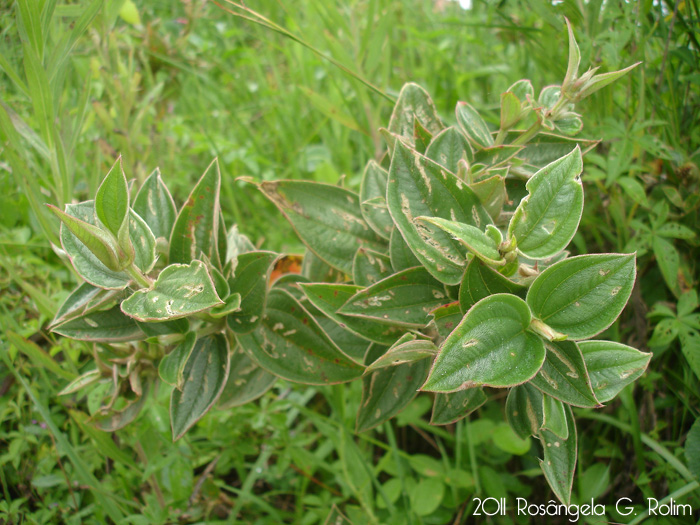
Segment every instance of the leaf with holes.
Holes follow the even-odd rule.
[[[239,347],[232,352],[230,370],[223,392],[218,401],[218,408],[225,409],[243,405],[260,397],[272,387],[277,378],[256,364],[242,348]]]
[[[601,332],[612,324],[622,311],[630,295],[635,281],[636,267],[634,254],[594,254],[574,257],[558,262],[544,270],[533,282],[527,294],[527,302],[535,316],[554,330],[567,335],[572,340],[587,339]]]
[[[181,263],[186,264],[203,256],[214,263],[219,264],[219,257],[217,245],[220,209],[219,199],[221,180],[218,162],[216,158],[209,166],[197,183],[179,212],[170,236],[169,251],[169,263]]]
[[[438,218],[422,217],[417,217],[416,221],[431,223],[438,227],[466,246],[467,249],[483,261],[492,266],[502,266],[506,264],[505,260],[499,252],[498,245],[495,240],[487,235],[480,229],[470,225]]]
[[[162,358],[159,364],[158,369],[159,376],[163,382],[175,387],[179,390],[183,390],[184,380],[184,370],[195,346],[196,340],[196,332],[188,332],[183,340],[169,353]]]
[[[379,251],[385,251],[385,242],[366,222],[361,211],[358,195],[340,187],[325,184],[300,181],[262,182],[259,188],[280,210],[290,222],[304,244],[324,261],[335,268],[347,274],[351,274],[353,257],[359,246]]]
[[[453,392],[461,389],[481,386],[504,387],[515,386],[531,379],[540,369],[545,359],[545,349],[541,339],[528,330],[531,320],[531,313],[526,303],[518,297],[510,294],[495,294],[476,303],[466,314],[461,322],[443,343],[423,390],[439,392]]]
[[[457,301],[440,306],[429,313],[433,317],[433,321],[440,337],[444,338],[448,337],[453,330],[463,319],[463,314]]]
[[[644,373],[650,361],[652,354],[643,352],[623,344],[609,341],[597,340],[579,342],[578,345],[584,358],[591,381],[592,387],[597,399],[603,403],[611,400],[626,386],[634,382]]]
[[[433,406],[430,423],[432,425],[446,425],[451,424],[469,415],[485,403],[488,399],[482,388],[473,388],[446,394],[440,393],[436,394]]]
[[[182,390],[173,389],[170,401],[170,413],[173,441],[178,440],[200,419],[208,412],[217,401],[223,390],[229,373],[230,361],[230,355],[228,342],[222,334],[213,334],[198,339],[183,372],[185,378]]]
[[[700,333],[696,330],[684,324],[679,328],[679,337],[682,352],[696,376],[700,379]]]
[[[506,402],[506,418],[511,427],[520,438],[525,439],[530,436],[536,436],[544,424],[544,415],[543,394],[528,382],[514,387],[509,392]]]
[[[369,226],[380,236],[388,240],[393,228],[393,222],[389,213],[386,202],[386,191],[388,176],[388,172],[379,166],[375,161],[371,160],[367,165],[364,172],[361,184],[360,195],[360,204],[362,215]]]
[[[438,350],[430,340],[418,339],[412,334],[406,334],[382,355],[366,367],[365,374],[379,369],[422,360],[436,355]]]
[[[253,333],[237,335],[239,343],[257,364],[273,374],[290,381],[316,385],[331,384],[346,382],[358,378],[364,369],[340,350],[306,309],[291,295],[283,290],[273,289],[269,293],[266,311],[260,326]]]
[[[459,161],[464,160],[471,163],[473,159],[473,154],[469,143],[464,135],[454,127],[448,127],[433,138],[426,151],[425,156],[439,164],[452,173],[457,174]]]
[[[500,293],[508,293],[516,295],[524,299],[527,292],[527,287],[512,281],[490,268],[477,258],[474,258],[469,264],[462,280],[459,292],[459,301],[462,312],[465,312],[480,300],[493,294]]]
[[[424,382],[428,372],[430,364],[428,359],[391,366],[374,371],[363,378],[363,389],[362,398],[356,420],[356,432],[362,432],[372,429],[400,412],[417,394],[420,385]],[[367,356],[370,360],[377,356]]]
[[[426,326],[429,320],[428,315],[430,311],[444,303],[446,299],[446,295],[443,285],[437,281],[422,267],[417,267],[402,271],[384,279],[365,289],[358,292],[352,297],[338,310],[340,314],[372,320],[392,325],[419,328]]]
[[[355,284],[362,286],[369,286],[389,276],[393,273],[391,262],[389,256],[370,250],[363,248],[359,248],[355,255],[353,262],[353,280]]]
[[[528,195],[521,201],[510,222],[508,230],[508,238],[515,237],[519,251],[528,258],[539,259],[550,257],[565,249],[577,231],[583,209],[583,188],[579,177],[583,169],[581,151],[577,146],[572,152],[538,171],[526,184]]]
[[[169,240],[176,217],[177,213],[176,207],[173,199],[167,187],[161,178],[159,169],[157,167],[146,180],[140,189],[133,204],[133,208],[146,222],[156,238],[162,238]]]
[[[492,146],[494,142],[489,130],[485,122],[476,109],[466,102],[458,102],[456,109],[456,115],[457,121],[461,128],[467,136],[470,142],[479,150]]]
[[[389,173],[387,200],[390,212],[396,225],[411,250],[425,268],[437,279],[446,284],[454,285],[460,281],[466,265],[466,248],[438,227],[415,222],[415,218],[421,216],[443,218],[483,228],[492,221],[477,197],[462,181],[439,165],[399,142],[395,148]]]
[[[548,353],[540,372],[529,382],[543,392],[572,406],[591,408],[596,408],[601,406],[593,391],[590,379],[582,353],[577,344],[571,341],[549,341],[544,343]]]
[[[391,345],[400,337],[403,332],[400,328],[377,322],[373,320],[343,315],[337,312],[341,307],[362,288],[354,285],[342,284],[311,283],[300,285],[306,296],[314,307],[318,308],[321,312],[337,323],[341,327],[364,339],[384,345]]]
[[[267,296],[268,281],[275,262],[279,257],[277,253],[266,251],[250,251],[250,252],[238,254],[238,261],[234,276],[229,279],[229,287],[232,294],[241,294],[240,310],[230,313],[227,317],[227,323],[230,329],[236,334],[247,333],[255,329],[260,323],[264,312]]]
[[[172,264],[163,269],[150,289],[146,290],[139,290],[121,304],[122,311],[127,315],[141,322],[162,321],[185,317],[208,309],[224,303],[217,295],[214,285],[205,265],[201,261],[195,260],[190,264]]]
[[[125,316],[118,305],[109,310],[92,312],[75,318],[54,327],[52,331],[61,335],[77,340],[97,342],[113,342],[136,341],[145,339],[146,335],[132,318]]]
[[[574,417],[570,407],[565,406],[566,422],[568,438],[562,439],[554,433],[547,430],[541,430],[539,436],[543,447],[544,459],[540,461],[540,465],[551,488],[559,500],[566,505],[570,505],[572,488],[577,458],[577,435]]]

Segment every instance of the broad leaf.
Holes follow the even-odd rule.
[[[371,372],[379,369],[419,361],[436,355],[438,350],[430,340],[420,339],[416,339],[415,335],[409,334],[405,334],[411,336],[406,340],[402,337],[398,342],[391,347],[382,355],[367,366],[365,373]]]
[[[256,363],[271,373],[290,381],[317,385],[347,382],[357,378],[362,374],[363,369],[338,348],[304,307],[287,292],[273,288],[269,293],[267,307],[261,325],[251,333],[237,336],[239,343]]]
[[[399,413],[417,394],[419,387],[425,380],[430,364],[429,360],[424,360],[392,366],[375,371],[363,378],[363,392],[356,423],[356,432],[363,432],[375,427]]]
[[[520,120],[521,114],[521,102],[517,96],[511,92],[507,91],[501,94],[501,98],[500,105],[501,109],[500,118],[500,127],[502,130],[506,130],[512,127]]]
[[[69,395],[97,382],[102,378],[102,371],[95,369],[82,374],[74,379],[60,391],[57,395]]]
[[[415,267],[421,264],[406,243],[398,228],[393,228],[390,238],[390,247],[389,251],[390,259],[393,270],[397,272],[406,269]]]
[[[197,337],[195,332],[188,332],[185,338],[169,353],[162,358],[159,364],[158,369],[159,376],[163,382],[175,387],[179,390],[183,390],[184,380],[184,370],[195,346]]]
[[[351,274],[353,257],[359,246],[384,252],[385,242],[366,222],[362,215],[358,195],[340,187],[325,184],[301,181],[262,182],[259,188],[280,210],[290,222],[304,244],[323,260],[335,268],[347,274]]]
[[[313,312],[314,317],[323,330],[328,336],[343,352],[357,363],[362,364],[368,348],[371,342],[364,338],[357,335],[346,328],[341,326],[334,320],[325,316],[320,312]],[[306,307],[311,313],[314,306],[306,304]]]
[[[238,263],[234,275],[229,281],[229,286],[232,294],[241,294],[240,310],[230,313],[227,317],[227,323],[230,329],[236,334],[247,333],[253,330],[260,324],[264,311],[267,298],[267,288],[270,274],[272,270],[274,261],[280,256],[276,253],[264,251],[252,251],[238,255]]]
[[[488,264],[492,266],[504,266],[506,263],[499,251],[497,243],[480,229],[470,225],[438,218],[422,217],[418,217],[416,220],[433,224],[441,229],[466,246],[469,251]]]
[[[149,338],[156,338],[163,335],[178,334],[186,334],[189,330],[190,324],[187,318],[179,318],[179,319],[157,322],[137,322],[138,325]],[[159,343],[159,341],[153,341]]]
[[[578,342],[591,380],[592,387],[597,399],[603,403],[611,400],[626,386],[637,380],[645,371],[650,361],[652,354],[643,352],[620,343],[598,340]]]
[[[691,368],[697,377],[700,378],[700,333],[696,330],[686,325],[680,326],[679,335],[682,352]]]
[[[422,216],[443,218],[468,224],[480,228],[484,227],[492,221],[478,198],[462,181],[439,165],[398,142],[395,148],[390,169],[387,196],[388,207],[395,223],[412,252],[434,277],[444,283],[454,285],[460,281],[466,264],[466,250],[463,245],[437,227],[415,222],[415,218]]]
[[[439,335],[443,338],[447,338],[462,320],[463,316],[459,303],[455,301],[441,306],[433,310],[430,314],[432,316]]]
[[[448,127],[433,138],[425,154],[425,156],[439,164],[455,175],[458,170],[458,162],[463,159],[470,163],[473,159],[472,150],[467,140],[463,134],[454,127]]]
[[[658,236],[652,237],[652,247],[658,266],[665,281],[670,290],[677,296],[680,294],[679,276],[680,262],[680,255],[672,243]]]
[[[379,235],[388,240],[393,228],[393,222],[388,210],[386,202],[386,191],[388,176],[388,172],[379,166],[375,161],[371,160],[367,165],[364,172],[361,185],[360,194],[361,211],[364,218],[368,225]]]
[[[531,320],[530,310],[521,298],[509,294],[496,294],[481,300],[469,310],[462,321],[444,342],[435,361],[429,377],[422,389],[439,392],[448,392],[480,386],[508,387],[520,384],[532,378],[542,366],[545,358],[545,349],[541,339],[527,330]]]
[[[446,394],[438,393],[435,397],[430,423],[432,425],[444,425],[451,424],[469,415],[481,406],[487,401],[487,397],[482,388],[473,388]]]
[[[540,431],[540,438],[543,447],[544,459],[540,461],[540,465],[551,488],[559,500],[566,505],[570,505],[572,488],[577,458],[577,435],[574,418],[571,408],[565,406],[568,438],[564,440],[552,432],[545,430]]]
[[[589,408],[595,408],[601,406],[593,391],[590,378],[581,351],[576,343],[569,341],[549,341],[544,343],[548,353],[540,372],[529,382],[543,392],[570,405]]]
[[[482,178],[480,173],[489,173],[495,168],[500,166],[507,167],[506,163],[522,150],[523,147],[509,144],[504,144],[500,145],[493,145],[487,148],[479,150],[474,154],[474,167],[480,164],[489,168],[483,172],[479,173],[478,179]],[[470,183],[473,180],[468,179]]]
[[[157,279],[150,289],[137,291],[121,304],[122,311],[137,320],[145,322],[154,321],[161,321],[186,317],[195,313],[214,307],[223,303],[217,294],[214,285],[205,265],[201,261],[195,260],[190,264],[172,264],[162,270]]]
[[[354,283],[361,286],[369,286],[389,276],[393,273],[391,262],[389,257],[381,253],[363,248],[359,248],[354,257],[352,274]]]
[[[392,133],[413,141],[414,131],[414,121],[417,119],[426,130],[433,135],[439,133],[444,127],[438,115],[434,104],[428,93],[420,86],[414,83],[407,83],[402,88],[392,113],[388,129]]]
[[[95,426],[101,430],[107,432],[114,432],[124,427],[134,421],[141,411],[148,397],[149,383],[144,383],[142,393],[126,400],[123,407],[117,410],[113,409],[101,410],[92,416],[90,421]]]
[[[522,150],[517,153],[518,165],[515,169],[517,173],[523,176],[529,177],[533,175],[542,168],[555,161],[572,152],[578,144],[584,154],[591,150],[599,142],[597,141],[570,137],[549,133],[540,133],[526,144]],[[506,141],[511,142],[516,141],[523,131],[512,131],[508,133]]]
[[[98,188],[94,202],[95,215],[99,221],[118,241],[119,246],[128,256],[133,249],[130,244],[128,215],[130,206],[129,194],[127,182],[122,166],[121,158],[120,156]]]
[[[428,316],[429,312],[446,301],[446,295],[443,285],[436,281],[422,266],[402,271],[384,279],[365,289],[358,292],[352,297],[338,310],[340,314],[372,320],[392,325],[418,328],[425,327],[429,320]]]
[[[157,167],[146,180],[140,189],[133,204],[133,208],[146,222],[156,238],[162,238],[169,240],[177,213],[176,207],[173,199],[167,187],[162,180],[160,176],[160,172]]]
[[[470,104],[460,101],[456,107],[456,117],[458,123],[472,144],[478,149],[483,149],[492,146],[494,142],[489,130],[483,119],[479,114],[477,110],[473,108]]]
[[[542,429],[550,432],[563,439],[568,439],[568,429],[566,412],[564,403],[559,400],[545,394],[543,397],[544,419]]]
[[[218,407],[222,409],[243,405],[256,399],[261,396],[271,388],[277,378],[273,375],[258,366],[241,347],[234,350],[232,355],[229,375],[223,391],[218,401]]]
[[[538,171],[526,184],[529,195],[521,201],[509,224],[508,237],[515,237],[519,251],[529,258],[540,259],[550,257],[565,249],[577,230],[583,209],[583,189],[580,177],[582,170],[581,150],[577,146],[572,152]]]
[[[510,280],[494,270],[490,268],[477,258],[474,258],[469,264],[460,285],[459,298],[460,305],[462,312],[466,312],[475,304],[482,299],[491,295],[498,293],[510,293],[525,299],[527,288]]]
[[[230,363],[230,355],[228,342],[222,334],[213,334],[198,339],[183,372],[185,380],[182,390],[173,389],[170,401],[170,414],[173,439],[175,441],[182,437],[196,422],[208,412],[221,395],[229,373]]]
[[[107,342],[137,341],[144,339],[146,335],[132,318],[125,316],[118,305],[109,310],[92,312],[73,319],[54,327],[52,331],[69,338],[86,341]]]
[[[685,445],[685,454],[689,470],[695,478],[700,478],[700,419],[696,419],[688,433]]]
[[[220,209],[219,201],[221,178],[218,162],[216,158],[209,166],[197,183],[179,212],[171,233],[169,248],[169,263],[189,263],[194,259],[198,259],[204,256],[216,264],[219,264],[218,243],[218,233]]]
[[[544,423],[544,415],[543,394],[528,382],[514,387],[510,390],[506,402],[506,417],[511,427],[520,438],[525,439],[530,436],[536,436],[540,430]]]
[[[338,310],[361,289],[361,287],[347,284],[337,284],[314,283],[310,284],[301,284],[301,288],[313,306],[317,308],[341,327],[364,339],[384,345],[392,345],[403,332],[399,327],[391,326],[371,320],[339,314]]]
[[[494,175],[476,182],[469,184],[470,189],[476,194],[485,209],[494,220],[498,220],[499,216],[502,211],[507,195],[505,184],[505,177],[500,175]]]
[[[634,254],[602,254],[579,256],[563,260],[544,270],[535,280],[528,291],[527,302],[535,316],[556,331],[568,335],[569,339],[578,340],[592,337],[610,326],[617,318],[626,304],[634,285],[636,270]]]
[[[106,290],[95,287],[88,283],[82,283],[67,297],[60,307],[51,323],[50,327],[57,326],[69,319],[88,313],[97,309],[104,309],[105,305],[118,301],[125,293],[115,290]]]

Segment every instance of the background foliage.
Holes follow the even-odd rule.
[[[699,9],[696,2],[476,2],[466,11],[455,3],[382,0],[259,2],[253,8],[308,45],[237,17],[209,2],[79,2],[0,2],[0,138],[0,263],[2,267],[0,364],[0,519],[42,523],[103,522],[107,516],[129,524],[226,520],[256,523],[323,523],[334,504],[356,523],[462,523],[473,511],[472,496],[545,498],[548,493],[537,464],[537,448],[514,437],[502,420],[502,405],[491,402],[467,420],[442,428],[427,425],[428,400],[419,397],[392,422],[369,433],[354,435],[359,384],[307,389],[280,382],[256,404],[212,412],[174,445],[167,422],[167,396],[151,404],[134,424],[111,435],[95,431],[76,411],[92,400],[55,396],[89,361],[88,347],[56,337],[45,329],[57,307],[77,281],[51,249],[59,228],[42,203],[62,204],[89,198],[120,152],[127,176],[142,182],[157,165],[179,203],[215,155],[223,174],[222,207],[227,224],[236,224],[260,246],[291,253],[303,253],[286,222],[254,188],[234,179],[313,179],[358,189],[362,167],[383,146],[377,128],[386,125],[397,90],[408,80],[425,86],[448,123],[459,99],[485,110],[493,125],[498,123],[498,94],[520,77],[542,86],[562,79],[566,65],[565,15],[573,23],[583,63],[609,72],[640,60],[644,63],[622,80],[581,103],[586,137],[606,139],[585,158],[583,179],[587,202],[581,227],[571,246],[578,252],[638,252],[639,274],[629,307],[604,336],[655,353],[646,376],[600,412],[576,410],[580,445],[575,500],[611,503],[626,495],[636,502],[669,496],[698,508],[699,407],[700,345],[697,287],[700,128]],[[309,47],[331,56],[354,76],[328,62]],[[656,523],[684,523],[680,518],[656,519]],[[630,521],[609,509],[610,520]],[[386,97],[368,88],[358,76],[377,87]]]

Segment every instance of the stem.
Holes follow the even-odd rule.
[[[542,126],[541,122],[538,120],[512,143],[514,145],[524,145],[536,135],[541,130]]]
[[[153,284],[153,280],[145,275],[133,263],[125,269],[126,273],[131,277],[143,288],[150,288]]]
[[[659,505],[663,505],[674,499],[679,498],[696,490],[700,487],[700,483],[693,481],[670,494],[666,497],[659,501]],[[629,522],[629,525],[635,525],[645,520],[649,515],[649,511],[647,510],[633,519],[633,520]]]
[[[540,320],[535,318],[533,318],[530,324],[529,329],[549,341],[556,341],[565,340],[567,337],[567,335],[556,331]]]

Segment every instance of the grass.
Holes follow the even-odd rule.
[[[472,497],[539,497],[546,493],[534,446],[515,454],[501,426],[503,400],[497,395],[473,417],[445,428],[428,426],[424,393],[390,424],[365,434],[353,435],[360,385],[305,390],[282,382],[256,403],[208,415],[181,442],[171,443],[163,391],[134,424],[113,434],[98,433],[81,416],[91,400],[55,397],[71,375],[90,369],[90,347],[56,338],[45,329],[53,311],[76,281],[55,251],[58,228],[42,205],[86,198],[121,152],[128,177],[141,181],[158,165],[180,203],[213,156],[218,156],[225,182],[222,195],[225,219],[269,249],[302,253],[288,225],[241,175],[259,180],[312,178],[357,189],[362,168],[383,146],[377,129],[387,124],[393,99],[407,80],[424,84],[447,122],[458,99],[486,108],[490,123],[498,122],[498,94],[519,78],[530,78],[537,90],[563,76],[566,60],[563,14],[574,24],[585,64],[611,71],[642,59],[644,64],[618,84],[595,95],[583,105],[586,136],[607,138],[587,159],[585,225],[573,245],[577,251],[639,251],[639,279],[630,308],[606,336],[645,349],[656,321],[645,316],[656,303],[674,307],[682,292],[697,286],[698,236],[669,240],[679,255],[675,281],[664,274],[652,245],[632,245],[641,224],[651,225],[667,205],[666,219],[698,232],[699,79],[698,2],[487,3],[478,1],[469,12],[453,4],[366,0],[332,3],[307,0],[298,7],[266,0],[238,13],[264,23],[253,23],[207,2],[151,2],[137,7],[141,24],[129,23],[119,16],[119,2],[41,3],[19,0],[0,11],[0,135],[2,142],[0,173],[1,358],[0,389],[0,480],[5,501],[0,504],[0,520],[45,523],[76,522],[166,523],[170,522],[323,523],[334,504],[354,523],[465,523],[474,508]],[[699,413],[698,381],[675,341],[664,347],[655,347],[651,369],[639,384],[600,412],[581,411],[577,499],[591,494],[607,504],[623,494],[640,503],[643,497],[669,497],[699,506],[697,484],[681,455],[688,430]]]

